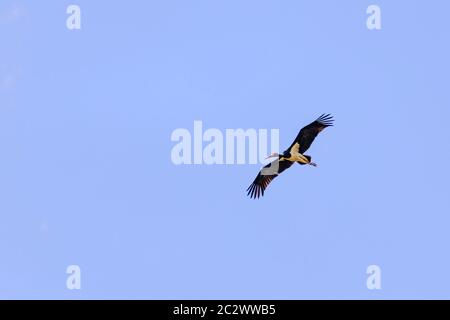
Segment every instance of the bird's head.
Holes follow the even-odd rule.
[[[267,159],[277,157],[279,157],[279,153],[273,152],[275,153],[273,153],[270,155],[265,158]]]

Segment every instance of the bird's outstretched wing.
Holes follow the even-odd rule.
[[[297,147],[296,145],[298,142],[298,151],[302,154],[307,151],[318,134],[324,129],[329,126],[333,126],[333,117],[329,114],[322,114],[318,119],[301,129],[296,138],[291,145],[288,150],[291,150],[292,147]]]
[[[247,194],[252,198],[258,198],[264,195],[264,191],[273,179],[275,178],[285,170],[292,166],[293,162],[285,160],[279,161],[281,160],[277,159],[264,167],[261,170],[258,174],[253,183],[249,186],[247,190]]]

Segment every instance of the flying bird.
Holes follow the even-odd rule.
[[[253,182],[247,189],[247,194],[252,198],[258,198],[264,195],[264,191],[272,181],[274,179],[285,170],[291,167],[293,163],[297,162],[301,165],[310,165],[315,167],[318,165],[310,160],[312,160],[311,156],[303,154],[310,148],[312,143],[320,132],[327,127],[333,126],[333,117],[329,114],[322,114],[318,119],[301,129],[297,136],[289,148],[281,154],[273,153],[265,159],[276,157],[277,159],[262,168]]]

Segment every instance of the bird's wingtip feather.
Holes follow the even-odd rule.
[[[316,121],[320,123],[320,124],[328,127],[329,126],[333,126],[333,122],[334,120],[332,115],[330,114],[322,114]]]

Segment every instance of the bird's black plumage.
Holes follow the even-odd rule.
[[[319,118],[314,121],[300,130],[296,138],[291,145],[288,150],[289,150],[297,143],[299,143],[299,152],[302,154],[308,150],[318,134],[324,129],[329,126],[333,126],[333,117],[329,114],[322,114]]]
[[[318,119],[301,129],[296,138],[288,149],[274,161],[262,168],[253,182],[247,189],[247,194],[252,198],[258,198],[264,195],[265,190],[274,178],[290,167],[295,162],[302,164],[316,164],[311,163],[311,157],[302,154],[308,150],[318,134],[325,128],[333,125],[333,117],[329,114],[322,114]],[[301,154],[306,160],[297,161],[297,159],[292,156],[297,154]]]
[[[264,195],[264,191],[273,179],[275,178],[285,170],[292,166],[293,162],[289,161],[284,161],[286,160],[281,161],[278,159],[267,165],[260,171],[252,184],[248,187],[247,191],[247,195],[250,195],[251,198],[258,198]]]

